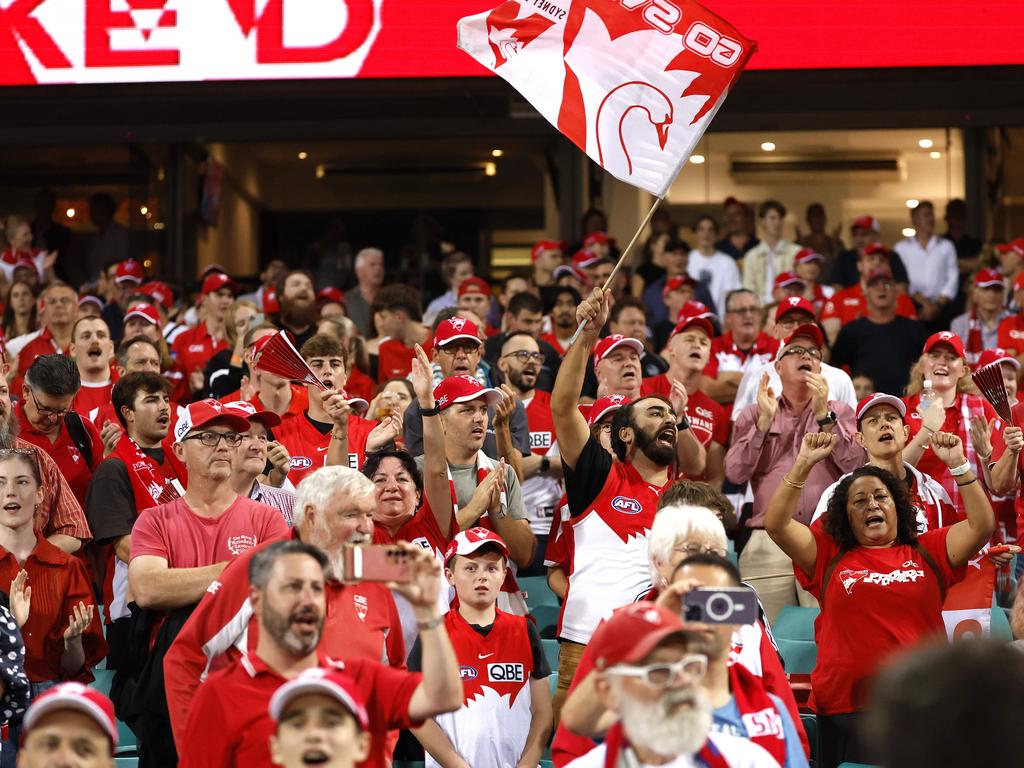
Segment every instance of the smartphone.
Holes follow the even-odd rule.
[[[342,552],[343,562],[343,582],[348,583],[371,582],[407,582],[409,578],[407,560],[408,554],[396,547],[388,545],[355,546],[345,545]]]
[[[695,589],[684,596],[682,618],[686,621],[710,624],[727,624],[740,625],[753,624],[757,621],[758,609],[756,594],[752,588],[742,586],[738,587],[703,587]]]

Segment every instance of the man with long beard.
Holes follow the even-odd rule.
[[[271,765],[269,738],[276,729],[268,713],[268,701],[279,686],[310,668],[341,670],[350,678],[369,710],[370,754],[360,765],[370,768],[383,768],[390,763],[387,731],[419,724],[428,717],[458,709],[462,702],[462,688],[454,652],[436,605],[440,589],[440,569],[433,555],[410,543],[397,545],[405,552],[409,578],[394,587],[410,601],[415,611],[423,657],[423,675],[389,668],[374,659],[350,657],[339,663],[320,646],[327,609],[325,570],[336,567],[320,549],[298,541],[279,541],[258,552],[248,563],[249,601],[257,621],[259,639],[255,649],[229,667],[211,675],[201,687],[191,705],[181,744],[181,768],[244,766],[254,768]]]
[[[291,271],[286,275],[279,288],[278,295],[281,309],[279,317],[279,326],[291,335],[296,349],[300,349],[305,342],[317,333],[316,324],[319,313],[316,303],[316,296],[312,279],[306,271]]]

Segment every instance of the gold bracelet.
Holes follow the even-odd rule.
[[[803,488],[806,482],[797,483],[789,479],[788,474],[783,476],[783,482],[788,486],[795,489],[799,490]]]

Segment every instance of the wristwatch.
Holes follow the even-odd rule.
[[[830,411],[822,418],[817,420],[818,427],[823,427],[833,425],[837,423],[837,417],[834,411]]]
[[[548,473],[550,469],[551,464],[550,460],[547,456],[543,456],[541,460],[540,465],[540,472],[544,474]]]
[[[680,431],[690,429],[690,422],[685,413],[677,424],[677,430]]]
[[[433,408],[427,409],[421,409],[421,416],[426,417],[436,416],[440,413],[440,409],[436,404]]]

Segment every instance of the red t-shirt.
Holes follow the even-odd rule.
[[[942,613],[943,595],[934,571],[911,546],[901,545],[879,548],[856,547],[843,554],[834,567],[828,584],[823,583],[828,565],[840,552],[838,544],[817,523],[810,528],[818,547],[814,573],[809,576],[795,565],[793,569],[800,584],[825,605],[815,622],[815,639],[818,649],[817,663],[812,675],[812,705],[818,714],[831,715],[862,711],[875,673],[889,656],[912,647],[933,636],[945,636]],[[918,539],[919,546],[930,554],[948,588],[965,577],[966,566],[953,569],[947,557],[946,540],[950,527],[923,533]]]
[[[853,286],[840,290],[826,303],[821,311],[821,320],[838,318],[842,326],[867,314],[866,300],[863,287],[859,282]],[[917,318],[916,308],[908,295],[899,292],[896,303],[896,315],[913,319]]]
[[[345,384],[345,390],[350,398],[358,397],[365,399],[368,403],[372,401],[376,393],[376,382],[356,367],[352,367]]]
[[[176,336],[170,350],[172,356],[176,361],[176,368],[184,374],[186,382],[191,373],[196,370],[202,371],[211,357],[217,352],[227,348],[226,340],[214,340],[205,323],[201,323],[196,326],[185,331]]]
[[[91,422],[96,425],[103,426],[99,418],[106,415],[109,407],[109,413],[113,415],[113,408],[111,402],[111,395],[114,379],[112,378],[105,383],[101,384],[91,384],[83,381],[79,391],[75,397],[72,405],[72,409]],[[116,420],[116,414],[111,417]]]
[[[1018,313],[1002,319],[999,324],[997,332],[997,345],[1015,354],[1024,353],[1024,314]]]
[[[431,551],[442,560],[452,538],[443,535],[435,517],[425,500],[420,507],[396,532],[394,536],[390,535],[386,528],[379,523],[374,524],[373,537],[373,544],[391,544],[401,541],[413,543]],[[457,532],[457,525],[453,519],[452,525],[449,529],[453,534]]]
[[[331,431],[329,427],[324,433],[309,419],[307,412],[299,417],[284,421],[281,426],[274,429],[274,438],[288,450],[291,457],[291,466],[288,478],[296,485],[310,472],[325,465],[328,450],[331,439]],[[348,436],[349,450],[349,466],[356,469],[361,468],[365,460],[366,439],[378,422],[365,419],[355,415],[350,415]]]
[[[196,568],[232,560],[264,541],[288,536],[288,528],[279,510],[239,495],[232,504],[217,518],[202,517],[194,513],[182,498],[144,510],[137,519],[132,531],[131,558],[146,555],[164,558],[169,568]]]
[[[48,436],[37,430],[29,421],[24,412],[24,404],[22,403],[15,408],[20,427],[19,436],[48,453],[54,460],[80,504],[84,506],[86,493],[94,470],[103,459],[104,448],[97,429],[88,418],[82,418],[82,424],[89,441],[92,454],[92,461],[89,465],[70,436],[66,424],[61,424],[56,442],[51,442]]]
[[[302,414],[308,408],[308,391],[304,385],[289,384],[292,393],[288,408],[284,414],[279,414],[283,422]],[[269,410],[261,401],[257,391],[248,402],[259,411]],[[239,390],[235,391],[219,399],[221,403],[237,402],[242,398]]]
[[[286,679],[253,654],[212,675],[200,687],[193,701],[180,751],[179,768],[272,768],[268,738],[277,730],[268,713],[269,698]],[[320,666],[343,668],[350,676],[367,710],[371,739],[369,757],[357,765],[361,768],[384,768],[391,763],[385,748],[388,729],[416,727],[421,723],[411,721],[408,714],[410,701],[422,678],[420,674],[398,671],[374,661],[355,659],[339,662],[320,656]]]
[[[44,327],[41,334],[23,347],[18,356],[18,362],[19,380],[23,378],[25,373],[37,356],[52,354],[69,354],[70,346],[66,349],[62,349],[53,338],[49,328]],[[20,391],[16,390],[12,387],[12,391]]]
[[[539,339],[546,342],[552,346],[559,355],[559,356],[564,357],[568,350],[561,345],[554,333],[540,335]]]
[[[406,346],[399,339],[389,338],[381,343],[378,348],[377,379],[381,383],[393,378],[406,378],[411,371],[411,363],[415,356],[415,349]],[[421,345],[429,357],[432,351],[432,339],[429,339]],[[350,388],[346,387],[351,392]]]

